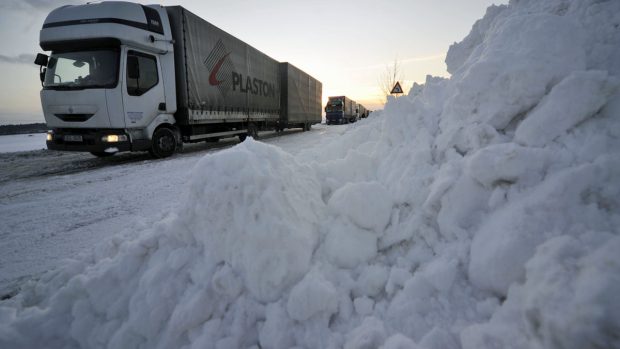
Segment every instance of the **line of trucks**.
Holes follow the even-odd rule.
[[[156,157],[170,156],[186,142],[213,141],[223,138],[237,136],[242,140],[247,136],[256,137],[261,130],[281,130],[294,127],[309,130],[312,124],[322,122],[322,83],[288,62],[279,62],[202,19],[181,6],[142,5],[129,2],[101,2],[57,8],[48,15],[40,32],[40,47],[51,55],[38,54],[35,63],[40,66],[42,108],[48,128],[47,147],[54,150],[85,151],[101,157],[124,151],[149,151]]]
[[[358,121],[359,119],[368,117],[371,111],[365,108],[364,106],[345,96],[336,96],[332,97],[329,97],[325,108],[326,118],[326,124],[335,124],[352,123]]]
[[[45,51],[51,51],[51,55],[38,54],[35,63],[40,66],[42,108],[48,128],[47,147],[52,150],[87,151],[99,157],[109,156],[122,151],[149,151],[156,157],[167,157],[182,148],[183,144],[237,136],[243,141],[248,135],[257,138],[259,131],[300,127],[305,131],[321,121],[322,83],[290,63],[277,61],[202,19],[181,6],[144,5],[118,1],[59,7],[52,11],[46,18],[40,33],[40,46]],[[346,96],[329,97],[325,108],[327,125],[354,122],[369,115],[370,111]]]

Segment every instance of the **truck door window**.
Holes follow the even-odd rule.
[[[129,51],[127,55],[127,61],[130,61],[129,57],[134,57],[138,63],[138,72],[137,77],[131,78],[127,74],[127,93],[132,96],[140,96],[158,84],[159,81],[158,77],[157,62],[155,56],[150,55],[134,51]]]

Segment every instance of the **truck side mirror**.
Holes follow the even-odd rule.
[[[45,67],[47,64],[47,60],[48,56],[44,53],[37,53],[37,58],[34,59],[34,64],[39,65]]]
[[[140,79],[139,62],[138,57],[134,56],[127,56],[127,75],[129,79]]]
[[[47,66],[48,62],[48,57],[46,54],[38,53],[35,59],[34,64],[36,65],[43,66]]]
[[[40,69],[40,73],[39,75],[42,87],[45,79],[46,69],[47,68],[43,68],[48,65],[48,55],[40,53],[38,53],[35,59],[34,64],[39,65]]]

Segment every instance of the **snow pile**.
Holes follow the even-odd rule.
[[[620,347],[620,263],[616,256],[620,240],[620,1],[519,0],[504,6],[492,6],[462,42],[451,46],[446,59],[451,79],[429,77],[424,85],[415,85],[407,96],[390,100],[384,111],[353,125],[338,139],[293,157],[271,146],[249,140],[236,147],[204,158],[196,167],[186,202],[174,213],[132,241],[117,239],[99,247],[88,259],[76,261],[44,279],[27,286],[16,297],[0,302],[0,347],[289,348],[569,348]]]

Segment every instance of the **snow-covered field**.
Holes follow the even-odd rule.
[[[21,234],[45,234],[43,240],[63,242],[57,235],[73,235],[67,245],[77,240],[74,250],[51,246],[74,259],[49,263],[57,269],[43,274],[26,266],[14,266],[38,275],[36,280],[19,282],[19,292],[0,302],[0,347],[215,348],[466,348],[620,348],[620,236],[620,1],[512,0],[508,6],[491,7],[466,38],[450,47],[446,60],[451,79],[429,77],[424,85],[415,85],[407,96],[389,100],[384,111],[351,126],[317,128],[312,132],[258,142],[252,140],[202,156],[190,154],[163,161],[132,162],[64,176],[30,177],[2,183],[2,216],[31,226]],[[36,215],[63,227],[55,230],[29,219],[31,207],[38,207]],[[7,250],[19,250],[37,242],[33,239]]]
[[[46,149],[46,134],[42,133],[37,133],[35,134],[31,134],[9,135],[0,136],[0,153],[6,153],[28,151],[35,150]]]

